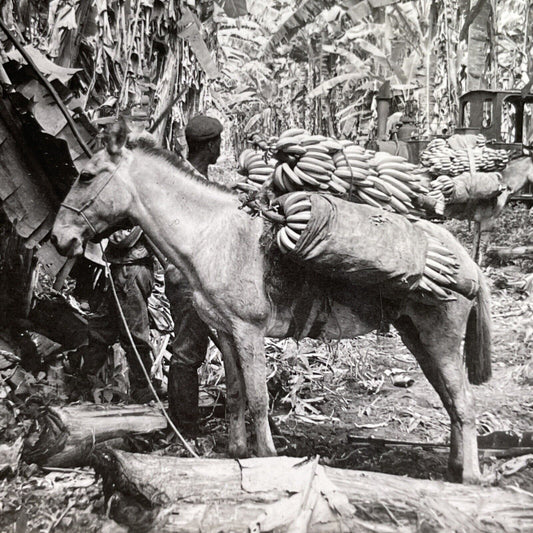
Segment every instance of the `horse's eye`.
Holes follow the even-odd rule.
[[[87,182],[93,179],[94,178],[94,174],[91,173],[86,171],[82,171],[79,176],[80,181],[83,182]]]

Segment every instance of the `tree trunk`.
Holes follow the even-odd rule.
[[[528,259],[533,260],[533,245],[527,245],[525,246],[512,247],[498,246],[490,247],[487,251],[487,256],[494,257],[505,260],[521,258],[519,259]]]
[[[434,57],[434,50],[433,43],[438,21],[439,7],[439,3],[432,3],[427,23],[428,27],[427,34],[425,38],[426,43],[425,50],[425,56],[423,59],[423,64],[417,71],[416,78],[419,85],[424,89],[420,91],[419,98],[419,109],[421,116],[421,120],[424,125],[424,132],[427,136],[438,132],[432,130],[433,116],[434,118],[435,98],[434,92],[436,68]]]
[[[491,46],[488,30],[492,23],[492,4],[490,0],[478,0],[480,1],[470,9],[477,9],[478,11],[468,30],[468,48],[467,71],[467,91],[488,88],[491,80],[488,76],[489,66],[489,60],[491,53]]]
[[[106,450],[96,453],[95,468],[103,478],[105,496],[110,502],[110,515],[121,523],[138,526],[140,522],[147,530],[171,533],[187,531],[282,531],[299,532],[368,531],[384,533],[426,531],[515,532],[533,530],[533,495],[524,491],[463,485],[401,477],[373,472],[353,471],[320,466],[317,460],[285,457],[240,460],[218,459],[187,459],[175,457],[134,454],[113,450]]]
[[[96,445],[136,434],[144,434],[167,428],[167,422],[160,410],[152,407],[141,405],[109,405],[82,404],[63,407],[43,407],[36,415],[24,444],[23,459],[27,462],[34,462],[42,466],[65,467],[88,465],[91,453]]]

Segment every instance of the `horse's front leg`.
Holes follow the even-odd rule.
[[[263,330],[251,324],[243,323],[235,327],[233,336],[238,354],[240,366],[242,370],[250,414],[253,420],[256,439],[258,456],[275,456],[276,452],[268,420],[268,393],[266,381],[266,364],[264,346],[264,334]]]
[[[225,333],[219,331],[219,341],[221,346],[225,370],[226,384],[226,416],[229,425],[228,454],[232,457],[244,457],[248,456],[245,420],[246,399],[244,386],[244,382],[238,359],[238,354],[232,337]]]

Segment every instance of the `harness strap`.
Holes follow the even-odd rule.
[[[83,211],[89,205],[85,204],[82,208],[83,209],[79,209],[63,202],[60,205],[74,212],[82,217],[84,221],[95,236],[98,233],[87,217]]]
[[[84,210],[91,206],[111,180],[117,172],[120,165],[117,166],[100,188],[93,198],[90,199],[80,208],[75,207],[63,202],[59,205],[74,212],[82,217],[84,221],[95,236],[98,233],[85,214]]]

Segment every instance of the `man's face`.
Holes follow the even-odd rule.
[[[211,164],[214,164],[220,156],[221,150],[221,139],[222,138],[218,137],[217,138],[210,141],[209,144],[210,158]]]

